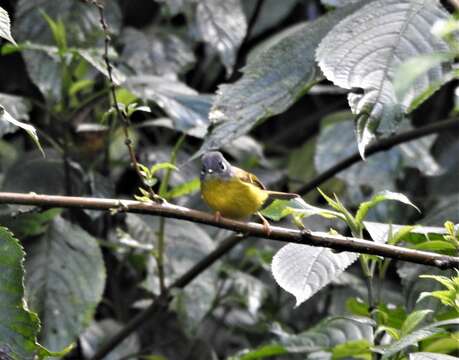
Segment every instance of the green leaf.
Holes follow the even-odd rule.
[[[40,238],[33,241],[27,249],[26,269],[28,269],[26,279],[26,292],[31,308],[38,313],[43,320],[43,326],[40,337],[41,341],[52,350],[60,349],[75,341],[82,331],[90,324],[97,305],[101,299],[105,284],[105,268],[101,252],[96,240],[82,229],[59,217],[50,224],[47,232]]]
[[[458,249],[455,245],[449,242],[441,240],[435,240],[433,241],[428,241],[412,246],[413,249],[419,250],[436,252],[448,254],[453,255],[455,255]]]
[[[5,121],[10,123],[25,130],[30,137],[34,142],[42,154],[44,157],[45,155],[38,138],[37,131],[34,126],[25,123],[17,120],[12,117],[5,109],[1,104],[0,106],[0,122],[1,122]]]
[[[173,170],[178,171],[179,169],[174,164],[167,162],[163,162],[165,163],[158,163],[154,165],[150,168],[150,171],[151,175],[155,175],[156,172],[160,170]]]
[[[209,117],[213,126],[201,148],[193,157],[197,157],[209,150],[219,148],[229,143],[250,131],[253,127],[269,117],[282,113],[300,98],[321,76],[315,61],[315,50],[322,39],[337,22],[356,9],[355,5],[337,10],[322,17],[315,21],[304,23],[291,29],[287,29],[282,36],[277,36],[277,41],[254,57],[249,59],[248,63],[244,69],[242,78],[232,84],[226,84],[220,86]]]
[[[408,198],[408,197],[403,194],[389,191],[383,191],[373,196],[369,201],[361,203],[356,214],[355,219],[358,224],[362,224],[369,210],[371,209],[381,202],[386,201],[397,201],[402,203],[413,207],[420,212],[419,208],[412,203]]]
[[[15,45],[17,45],[11,34],[11,28],[10,19],[8,14],[6,10],[1,7],[0,8],[0,37],[5,39],[9,41]]]
[[[350,106],[357,119],[356,129],[360,153],[363,157],[365,148],[376,135],[376,131],[387,133],[394,132],[414,98],[425,91],[433,83],[441,80],[445,71],[444,67],[437,65],[418,79],[416,86],[399,102],[396,97],[393,84],[395,71],[400,63],[414,56],[448,51],[448,45],[429,31],[436,21],[447,19],[449,15],[438,2],[402,0],[377,0],[360,7],[360,9],[336,25],[320,43],[316,56],[320,67],[326,77],[335,84],[345,89],[364,89],[361,93],[350,92],[348,98]],[[424,41],[418,41],[421,36]]]
[[[6,359],[19,360],[32,360],[36,358],[35,355],[39,354],[40,360],[44,356],[60,356],[64,355],[65,351],[60,353],[51,353],[37,343],[37,337],[40,327],[39,317],[28,309],[24,296],[24,269],[23,265],[25,253],[19,242],[8,229],[0,226],[0,265],[1,269],[0,284],[0,300],[3,309],[0,313],[0,352]]]
[[[55,21],[48,16],[45,12],[42,12],[42,15],[48,24],[49,28],[51,29],[54,40],[58,47],[61,53],[63,53],[67,48],[67,37],[65,28],[64,23],[60,20],[59,19]]]
[[[348,252],[334,253],[329,249],[295,244],[287,244],[277,252],[273,259],[271,266],[273,276],[277,283],[286,291],[295,296],[296,300],[296,306],[298,306],[308,299],[318,291],[339,276],[349,266],[358,258],[358,254]],[[322,276],[316,276],[319,272]]]
[[[313,206],[307,203],[301,198],[297,198],[289,200],[274,200],[269,206],[262,210],[262,214],[267,217],[275,221],[278,221],[285,217],[289,215],[293,215],[297,216],[302,219],[310,216],[317,215],[321,216],[327,219],[337,218],[343,218],[341,214],[337,212]]]
[[[165,198],[168,199],[172,199],[177,198],[188,195],[195,192],[199,190],[200,186],[200,182],[199,178],[196,178],[191,180],[173,187],[170,191],[165,194]]]
[[[407,335],[417,328],[420,323],[424,321],[424,320],[428,315],[432,313],[432,310],[417,310],[409,314],[403,323],[401,329],[401,335],[402,337]]]
[[[332,351],[332,360],[347,359],[351,358],[356,359],[372,360],[370,348],[370,343],[366,340],[355,340],[349,341],[335,346]]]
[[[244,350],[235,355],[228,357],[227,360],[250,360],[265,359],[270,357],[274,357],[274,356],[287,354],[288,352],[284,347],[280,345],[273,344],[271,345],[265,345],[258,348],[254,350]]]

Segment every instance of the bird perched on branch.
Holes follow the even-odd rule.
[[[202,158],[201,181],[201,191],[202,197],[206,204],[215,211],[215,216],[218,221],[221,216],[239,220],[250,218],[251,215],[256,214],[260,217],[268,235],[271,231],[268,222],[259,211],[269,198],[289,200],[300,196],[298,194],[273,191],[267,190],[260,180],[253,174],[244,170],[231,165],[220,152],[214,151],[204,154]]]

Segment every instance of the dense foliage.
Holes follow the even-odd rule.
[[[328,359],[449,360],[459,355],[459,272],[440,260],[429,266],[403,261],[391,245],[417,250],[426,264],[430,251],[454,260],[459,254],[459,133],[456,59],[459,54],[459,24],[454,16],[454,1],[420,0],[46,0],[0,0],[0,319],[0,358],[25,360],[38,358],[179,360]],[[299,193],[303,199],[276,200],[263,210],[264,216],[281,227],[313,230],[318,238],[340,234],[381,244],[393,258],[357,253],[351,245],[339,252],[327,247],[279,243],[189,221],[132,213],[122,199],[138,200],[141,204],[173,204],[209,212],[199,196],[200,155],[218,148],[236,165],[256,174],[269,189]],[[79,208],[19,205],[2,197],[6,192],[39,194],[118,199],[119,205],[104,213],[80,203]]]

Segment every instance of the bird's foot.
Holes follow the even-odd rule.
[[[221,220],[222,216],[220,212],[218,211],[217,210],[214,214],[214,218],[215,222],[219,223]]]
[[[267,236],[269,237],[271,233],[271,228],[270,224],[266,218],[259,212],[257,212],[257,214],[260,218],[261,219],[263,228]]]

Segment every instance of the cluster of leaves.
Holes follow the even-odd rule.
[[[141,0],[137,1],[11,0],[0,9],[1,65],[0,84],[0,191],[120,198],[127,196],[148,202],[158,198],[200,209],[198,167],[193,160],[209,149],[222,149],[243,167],[250,168],[269,186],[296,192],[311,178],[358,150],[363,158],[368,145],[378,137],[412,129],[409,119],[423,125],[457,114],[455,91],[445,83],[459,76],[453,62],[459,53],[457,20],[436,0],[342,0],[338,1],[266,0]],[[281,247],[250,238],[181,290],[174,289],[172,302],[166,311],[156,314],[111,351],[106,359],[262,359],[270,357],[321,359],[452,359],[459,351],[458,275],[418,265],[397,263],[377,257],[294,244]],[[4,205],[0,213],[0,274],[0,358],[17,359],[56,357],[91,359],[105,341],[118,332],[137,312],[150,304],[165,288],[213,250],[228,234],[192,223],[128,214],[103,214],[84,209],[68,211]],[[378,242],[457,256],[459,249],[459,184],[457,180],[459,137],[453,131],[411,141],[343,170],[304,201],[275,202],[263,212],[276,222],[288,217],[312,230],[346,233]],[[132,148],[139,161],[132,172]],[[393,225],[420,222],[424,226]],[[339,88],[347,92],[348,107]],[[333,209],[322,209],[323,202]]]

